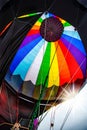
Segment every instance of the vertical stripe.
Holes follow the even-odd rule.
[[[31,80],[33,84],[36,84],[36,82],[40,68],[42,62],[43,56],[44,55],[47,44],[47,42],[44,43],[44,39],[43,39],[39,42],[41,43],[38,43],[39,48],[36,50],[37,52],[36,56],[33,62],[26,75],[25,80],[26,81]],[[40,84],[40,83],[39,82],[39,84]]]
[[[60,79],[59,75],[59,71],[58,62],[57,58],[56,51],[55,43],[51,43],[51,49],[50,62],[50,69],[49,74],[48,87],[50,87],[54,85],[59,86],[59,77]]]
[[[62,51],[67,63],[67,65],[69,69],[71,78],[70,77],[70,82],[77,80],[79,78],[83,78],[83,74],[81,69],[77,62],[73,56],[69,51],[68,49],[67,51],[67,49],[62,42],[61,42],[60,46]]]
[[[40,69],[36,83],[36,85],[40,85],[41,84],[46,86],[47,88],[48,84],[48,78],[50,63],[50,50],[51,46],[50,42],[48,42],[47,47],[45,53],[43,57],[43,59]]]
[[[61,42],[59,39],[58,44],[56,41],[56,48],[58,45],[57,52],[57,57],[59,70],[60,84],[61,85],[69,81],[70,79],[70,74],[68,66],[66,61],[65,56],[62,51],[60,47]]]

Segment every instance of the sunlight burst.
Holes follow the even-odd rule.
[[[74,84],[73,83],[72,88],[67,88],[69,89],[63,88],[63,93],[62,98],[61,96],[62,101],[66,101],[72,99],[74,99],[78,93],[78,89],[76,89]]]

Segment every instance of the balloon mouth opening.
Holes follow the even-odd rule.
[[[63,25],[58,18],[54,17],[49,17],[51,18],[47,18],[44,20],[43,21],[40,27],[40,33],[43,38],[47,41],[50,42],[54,42],[60,39],[61,36],[63,32],[64,27],[63,26]]]

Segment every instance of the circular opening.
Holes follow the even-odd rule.
[[[53,42],[58,40],[61,36],[63,31],[63,26],[59,19],[54,17],[49,17],[51,18],[48,18],[44,20],[43,21],[40,27],[40,33],[43,38],[47,41],[52,42],[53,40]]]

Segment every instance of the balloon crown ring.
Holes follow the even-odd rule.
[[[52,42],[53,41],[54,42],[58,40],[61,36],[63,31],[63,26],[59,19],[55,17],[49,17],[51,18],[47,18],[44,20],[43,21],[40,28],[40,33],[43,38],[47,41]]]

